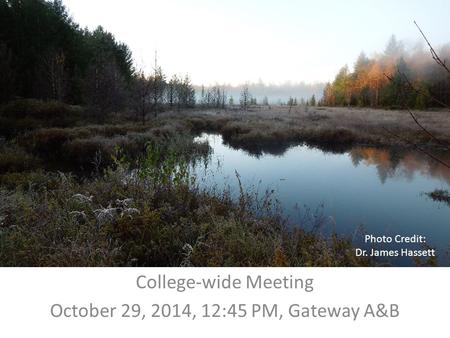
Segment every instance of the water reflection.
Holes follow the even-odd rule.
[[[237,170],[245,188],[259,187],[263,190],[267,188],[274,189],[284,212],[293,224],[302,224],[306,213],[304,206],[314,211],[320,205],[325,219],[332,220],[333,229],[340,234],[351,235],[359,228],[364,228],[366,233],[377,235],[425,235],[428,244],[445,252],[450,244],[450,208],[444,204],[433,201],[422,194],[437,189],[450,189],[450,173],[448,169],[421,153],[392,148],[356,147],[345,152],[337,151],[330,152],[303,145],[293,146],[276,155],[265,152],[255,156],[246,150],[232,147],[225,143],[220,135],[203,134],[198,140],[208,141],[213,151],[206,170],[204,166],[198,168],[198,175],[206,187],[230,187],[238,191],[236,176]],[[449,154],[437,154],[444,159],[449,160]],[[409,265],[404,259],[399,265]],[[449,265],[449,261],[440,264]]]
[[[381,182],[384,184],[388,178],[393,178],[402,176],[411,181],[416,173],[422,175],[444,180],[450,185],[450,170],[441,164],[432,159],[428,156],[419,152],[408,151],[396,149],[382,149],[370,147],[357,147],[349,151],[349,154],[355,167],[361,164],[368,166],[375,166]],[[447,154],[441,153],[436,155],[445,161],[449,162],[450,156]]]
[[[388,178],[393,178],[401,176],[411,180],[415,173],[444,180],[450,185],[450,170],[425,154],[417,151],[393,147],[389,148],[384,147],[350,147],[342,145],[323,145],[315,144],[313,148],[331,154],[349,154],[355,167],[361,164],[376,167],[381,183],[385,183]],[[215,142],[220,142],[229,147],[236,150],[243,150],[247,155],[252,156],[258,159],[267,155],[282,157],[291,149],[296,146],[291,142],[263,143],[240,144],[223,138],[219,135],[205,134],[199,139],[210,141],[214,138],[219,138]],[[432,152],[436,157],[441,159],[448,163],[450,162],[450,154],[447,152]]]

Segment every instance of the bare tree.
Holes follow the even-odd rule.
[[[12,64],[12,56],[11,51],[7,48],[6,44],[0,44],[0,75],[1,73],[0,80],[0,102],[4,102],[8,101],[12,97],[14,90],[14,78],[15,78],[13,69]]]
[[[203,85],[201,89],[201,95],[200,100],[202,108],[220,108],[225,109],[226,104],[228,99],[228,96],[226,92],[224,87],[217,85],[206,89]]]
[[[151,104],[150,109],[153,113],[156,118],[158,113],[158,112],[162,110],[163,106],[164,96],[166,84],[165,77],[161,67],[158,65],[157,52],[155,52],[155,59],[154,64],[153,73],[150,77],[150,90]]]
[[[49,88],[51,98],[62,101],[64,99],[65,85],[65,56],[63,51],[56,52],[51,50],[43,59],[43,65]]]
[[[251,97],[250,92],[249,94],[249,89],[248,85],[244,85],[244,86],[242,89],[240,97],[240,104],[242,108],[246,111],[248,110],[248,107],[250,103]]]
[[[134,93],[135,110],[143,125],[145,125],[146,117],[150,110],[151,106],[151,99],[150,95],[151,91],[151,79],[145,75],[144,71],[140,70],[138,73],[134,82],[133,95]]]
[[[88,72],[87,81],[86,92],[88,104],[94,111],[101,120],[104,120],[107,114],[115,110],[121,109],[124,105],[125,96],[125,82],[119,71],[117,64],[110,58],[102,57],[100,56],[90,67]]]
[[[175,103],[176,95],[176,88],[179,82],[179,81],[176,75],[173,75],[167,86],[167,104],[169,105],[170,109],[172,109]]]
[[[289,97],[288,103],[289,109],[289,113],[291,113],[292,108],[294,105],[294,99],[291,97]]]
[[[195,90],[191,82],[189,75],[185,75],[184,80],[178,81],[175,87],[175,93],[177,104],[177,108],[179,111],[182,107],[185,108],[190,108],[194,107],[196,102],[195,95]]]
[[[226,93],[224,89],[222,89],[222,104],[221,102],[222,109],[226,109],[227,94]]]
[[[159,111],[162,110],[163,99],[165,87],[165,76],[162,71],[161,67],[156,67],[153,74],[150,78],[150,85],[151,89],[150,91],[152,105],[151,103],[151,110],[156,118]]]

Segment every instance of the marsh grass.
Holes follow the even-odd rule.
[[[36,169],[40,167],[42,163],[38,158],[27,152],[22,148],[13,143],[14,144],[10,144],[0,145],[0,175],[6,173],[18,172],[22,172]]]
[[[81,108],[34,101],[30,102],[16,102],[0,110],[0,133],[6,138],[0,147],[0,266],[355,266],[374,265],[371,261],[355,257],[351,238],[321,234],[319,218],[314,225],[301,224],[290,228],[277,206],[276,199],[270,191],[260,195],[240,183],[237,197],[228,189],[204,189],[192,171],[192,162],[205,160],[209,150],[208,144],[193,142],[195,135],[205,131],[220,133],[229,144],[257,153],[285,151],[290,145],[306,142],[332,148],[362,143],[389,144],[397,141],[385,137],[380,131],[380,123],[416,136],[418,132],[402,122],[403,117],[394,112],[376,112],[365,120],[353,112],[329,108],[305,112],[276,110],[243,113],[239,111],[215,112],[166,113],[143,126],[127,121],[116,124],[98,124],[82,116]],[[448,137],[448,127],[441,115],[433,117],[433,126],[441,138]]]
[[[450,205],[450,195],[449,191],[441,189],[437,189],[433,191],[426,194],[429,198],[433,200],[433,201],[440,202],[447,204],[449,207]]]
[[[118,151],[113,158],[114,164],[100,176],[80,181],[67,174],[37,174],[27,178],[30,183],[11,187],[2,186],[0,193],[0,265],[5,266],[358,266],[371,263],[354,257],[351,241],[334,236],[326,237],[314,232],[300,229],[288,230],[281,215],[273,210],[270,193],[258,201],[255,196],[241,185],[239,198],[235,200],[226,189],[221,193],[201,189],[191,175],[187,160],[193,156],[182,151],[182,147],[177,142],[165,145],[164,152],[159,146],[148,144],[145,157],[140,159],[136,174],[131,174],[131,163]]]
[[[19,133],[44,127],[67,127],[75,125],[83,121],[89,120],[89,116],[85,110],[78,106],[72,106],[56,101],[44,101],[32,99],[19,99],[0,106],[0,134],[11,137]]]
[[[255,112],[229,111],[224,111],[217,113],[198,113],[188,119],[189,125],[195,130],[220,133],[228,144],[236,148],[242,148],[257,155],[266,152],[278,154],[283,152],[291,146],[303,143],[332,151],[343,151],[357,145],[412,147],[403,139],[407,139],[423,147],[441,149],[440,145],[419,129],[406,111],[356,108],[312,107],[307,111],[298,106],[290,112],[287,107],[276,107],[272,109],[262,109]],[[450,122],[448,109],[437,111],[418,111],[414,112],[422,124],[444,143],[450,143]],[[394,134],[402,135],[403,140],[393,136]]]

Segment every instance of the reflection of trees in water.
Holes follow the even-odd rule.
[[[259,158],[265,154],[268,154],[281,157],[292,147],[292,143],[286,142],[275,143],[271,142],[263,143],[253,143],[243,144],[239,141],[235,142],[227,140],[224,140],[224,144],[225,144],[236,150],[244,150],[248,154],[257,158]]]
[[[380,181],[384,184],[388,178],[401,177],[405,177],[410,180],[413,179],[415,173],[417,172],[424,176],[441,179],[450,184],[450,170],[446,167],[427,156],[419,152],[392,147],[393,148],[358,147],[350,148],[349,146],[332,144],[316,144],[306,143],[307,146],[318,149],[326,153],[339,154],[349,153],[352,163],[356,167],[362,163],[367,166],[376,166]],[[223,143],[231,148],[244,151],[248,154],[257,158],[267,154],[283,157],[288,149],[299,143],[294,142],[282,141],[276,142],[270,141],[257,143],[253,142],[244,143],[241,141],[232,141],[223,136]],[[435,153],[441,158],[446,161],[450,161],[450,154],[442,153]]]
[[[362,163],[368,166],[376,166],[379,178],[382,183],[386,182],[387,178],[397,177],[402,176],[411,180],[416,172],[426,176],[443,179],[450,184],[450,170],[444,166],[434,161],[425,155],[420,153],[402,150],[396,148],[388,149],[364,147],[358,147],[349,151],[352,162],[355,167]],[[441,158],[449,158],[450,156],[445,154],[440,154]]]
[[[256,141],[243,142],[240,140],[233,141],[224,136],[223,140],[224,144],[236,150],[243,150],[248,154],[257,158],[267,154],[280,157],[284,156],[286,152],[294,146],[305,145],[312,148],[321,150],[326,153],[339,154],[347,153],[352,148],[348,145],[342,144],[331,144],[316,142],[304,142],[280,140],[275,142],[272,140],[261,141],[256,142]]]

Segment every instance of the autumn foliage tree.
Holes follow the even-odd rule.
[[[421,90],[408,93],[407,102],[409,106],[418,109],[426,108],[435,105],[429,97],[434,97],[446,104],[450,104],[450,77],[443,75],[436,63],[431,60],[424,50],[420,48],[410,52],[406,51],[402,43],[392,35],[384,52],[369,58],[364,53],[360,54],[355,63],[352,72],[346,65],[339,71],[332,83],[328,83],[325,87],[321,104],[332,106],[390,107],[401,107],[404,97],[399,97],[399,91],[394,81],[389,81],[389,77],[407,76],[411,83]],[[440,54],[448,59],[450,55],[450,44],[441,48]]]

